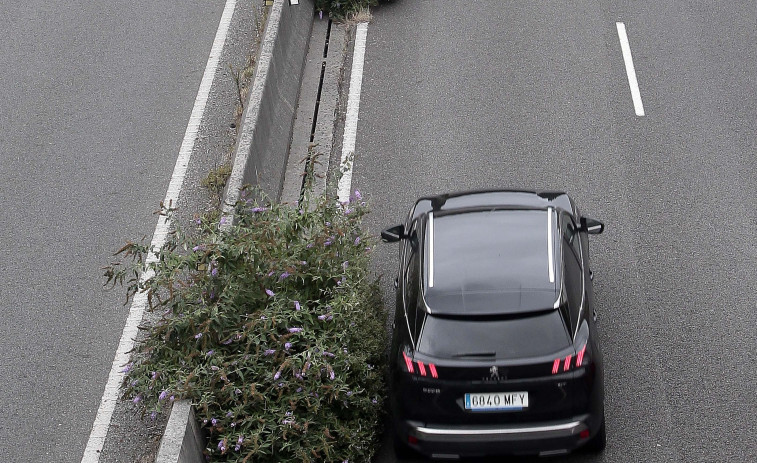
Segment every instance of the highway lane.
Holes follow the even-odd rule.
[[[587,214],[607,221],[608,231],[591,242],[606,372],[608,447],[602,456],[573,455],[566,461],[735,461],[757,460],[757,400],[754,395],[756,330],[754,264],[757,251],[754,228],[757,217],[751,204],[755,191],[755,60],[755,7],[751,5],[714,5],[703,1],[663,6],[650,2],[464,2],[419,0],[399,1],[375,10],[368,36],[352,186],[370,197],[374,212],[367,225],[374,231],[401,221],[411,203],[418,195],[451,190],[493,187],[561,189],[569,191]],[[635,116],[615,22],[625,22],[646,115]],[[388,305],[396,261],[396,247],[381,245],[374,256],[377,271],[384,274]],[[386,447],[377,461],[394,461]]]
[[[157,219],[152,214],[165,192],[219,20],[224,2],[78,2],[53,3],[36,0],[3,2],[0,7],[0,94],[4,95],[0,107],[0,217],[0,282],[0,300],[3,318],[0,327],[0,460],[10,462],[44,462],[79,461],[88,437],[127,313],[121,291],[103,292],[100,268],[124,241],[151,234]]]

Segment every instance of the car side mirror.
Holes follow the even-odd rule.
[[[582,217],[581,220],[581,230],[589,234],[601,234],[604,230],[605,226],[604,223],[598,220],[590,218]]]
[[[397,242],[406,237],[404,230],[404,225],[397,225],[390,228],[383,230],[381,234],[382,241],[388,243]]]

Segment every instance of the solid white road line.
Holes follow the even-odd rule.
[[[639,116],[644,116],[645,114],[640,94],[635,70],[632,58],[630,47],[628,40],[624,23],[620,22],[616,22],[616,26],[620,42],[630,88],[636,115]]]
[[[358,24],[356,34],[352,65],[350,85],[344,130],[340,168],[342,172],[342,176],[339,181],[337,190],[339,202],[345,202],[349,200],[351,189],[352,169],[355,147],[362,80],[368,23],[365,22]]]
[[[115,405],[118,399],[120,387],[125,375],[124,368],[129,360],[129,352],[134,348],[134,341],[147,304],[146,293],[138,293],[133,299],[128,317],[121,337],[89,439],[81,463],[97,463],[107,435]],[[236,4],[236,0],[227,0],[213,44],[180,150],[164,201],[165,206],[176,205],[206,105]],[[160,248],[165,242],[171,223],[166,217],[160,216],[151,243],[151,249]],[[151,277],[151,273],[146,272],[140,277],[143,281]],[[154,262],[156,258],[151,252],[146,262]]]

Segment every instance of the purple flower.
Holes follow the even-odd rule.
[[[307,265],[307,261],[303,261],[305,260],[299,262],[301,263],[299,264],[303,265]]]
[[[265,290],[265,291],[267,295],[271,297],[275,296],[275,294],[272,290],[268,289]]]
[[[332,369],[329,373],[329,376],[330,380],[334,380],[335,378],[335,374],[333,370]]]
[[[356,246],[360,243],[361,239],[360,236],[357,236],[354,241],[354,245],[356,245]]]
[[[376,398],[373,398],[372,401],[373,404],[377,404],[378,402]]]
[[[327,351],[324,351],[323,354],[325,356],[331,357],[332,358],[336,356],[332,353]]]
[[[332,243],[332,242],[330,238],[328,239],[324,242],[325,247],[326,246],[330,246]]]
[[[321,10],[319,10],[319,19],[323,19],[323,11]]]
[[[218,274],[218,270],[215,266],[211,271],[211,276],[216,277]]]
[[[276,351],[273,349],[268,349],[264,351],[264,355],[266,356],[273,355]]]
[[[234,389],[236,390],[234,391],[236,395],[238,395],[242,393],[242,391],[241,390],[237,388],[238,389]]]
[[[235,445],[234,450],[238,452],[240,451],[240,447],[239,445]]]
[[[352,395],[352,391],[347,391],[346,395],[348,396],[348,397]]]
[[[192,248],[194,252],[201,251],[205,250],[205,246],[203,245],[198,245]]]
[[[272,269],[267,275],[268,277],[269,275],[269,277],[274,275],[275,273],[274,269],[273,271]]]
[[[261,212],[265,212],[263,211],[269,210],[265,207],[255,207],[251,209],[251,212],[256,213]]]
[[[224,345],[228,345],[233,342],[233,338],[229,338],[229,339],[223,342],[222,344]]]
[[[169,401],[172,402],[175,400],[175,396],[173,395],[172,394],[169,398]]]
[[[161,400],[161,401],[166,399],[168,392],[168,390],[163,390],[159,396],[159,400]]]
[[[285,345],[285,349],[288,350],[292,347],[292,343],[290,342],[286,342]]]
[[[226,417],[232,417],[233,415],[233,413],[232,412],[228,412],[226,415]]]
[[[322,321],[326,319],[328,315],[326,314],[322,314],[324,315],[320,315],[319,314],[318,319]]]
[[[302,391],[302,387],[298,387],[296,391],[297,393],[298,391],[298,393]]]
[[[127,363],[129,364],[125,365],[123,369],[119,371],[122,373],[127,373],[132,370],[133,364],[134,363]]]
[[[358,200],[362,200],[362,196],[360,192],[356,189],[354,193],[355,198]]]
[[[152,412],[150,415],[151,420],[155,421],[157,417],[157,413],[156,412]]]
[[[157,372],[153,371],[151,374],[151,379],[154,380],[157,378]]]
[[[220,440],[217,446],[217,447],[219,451],[224,452],[226,449],[225,444],[225,440]]]
[[[276,380],[278,380],[279,379],[281,375],[281,371],[280,370],[276,372],[273,379]]]
[[[213,418],[211,420],[212,425],[215,426],[216,426],[217,422],[218,422],[217,419]]]
[[[260,320],[265,320],[268,318],[264,315],[261,315]]]
[[[211,370],[216,371],[217,371],[221,368],[217,367],[219,366],[213,365],[211,366]]]
[[[227,223],[228,222],[228,218],[229,217],[225,216],[220,219],[220,225],[223,225]]]
[[[230,424],[230,428],[231,426],[232,428],[236,426],[236,424],[237,423],[233,422]]]
[[[295,299],[294,304],[296,311],[300,311],[301,309],[300,302],[296,300]]]
[[[242,444],[244,439],[242,435],[240,435],[237,441],[237,444],[240,445]]]
[[[310,243],[306,245],[306,248],[310,249],[311,248],[315,245],[312,243]]]
[[[281,388],[285,385],[283,384],[285,383],[281,382],[279,384],[278,382],[278,387]]]
[[[138,396],[134,397],[132,401],[136,404],[140,402],[141,401],[141,397],[140,395],[136,395]]]
[[[214,350],[209,350],[208,352],[207,350],[206,356],[212,356],[214,354]]]
[[[199,225],[201,224],[201,218],[196,218],[195,221],[196,224]]]
[[[289,333],[298,333],[303,331],[303,329],[299,327],[288,328]]]
[[[279,280],[282,280],[290,276],[290,273],[286,271],[280,275]]]

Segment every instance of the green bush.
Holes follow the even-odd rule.
[[[376,450],[384,396],[384,355],[386,342],[384,317],[377,286],[368,273],[370,242],[359,225],[367,210],[357,191],[349,203],[339,204],[333,198],[319,197],[315,205],[301,204],[301,209],[243,199],[237,204],[235,225],[226,232],[218,232],[218,224],[197,218],[197,231],[187,235],[178,230],[156,254],[157,259],[145,267],[155,275],[140,284],[139,275],[148,247],[130,242],[120,251],[129,262],[114,264],[105,271],[109,284],[127,284],[127,299],[144,290],[157,319],[145,327],[147,335],[133,355],[124,385],[125,397],[143,405],[145,413],[159,411],[181,397],[192,401],[210,436],[207,452],[212,461],[248,462],[369,461]]]
[[[343,18],[351,14],[356,13],[362,9],[366,9],[371,6],[377,4],[378,0],[316,0],[315,3],[316,11],[320,11],[331,15],[338,18]]]

